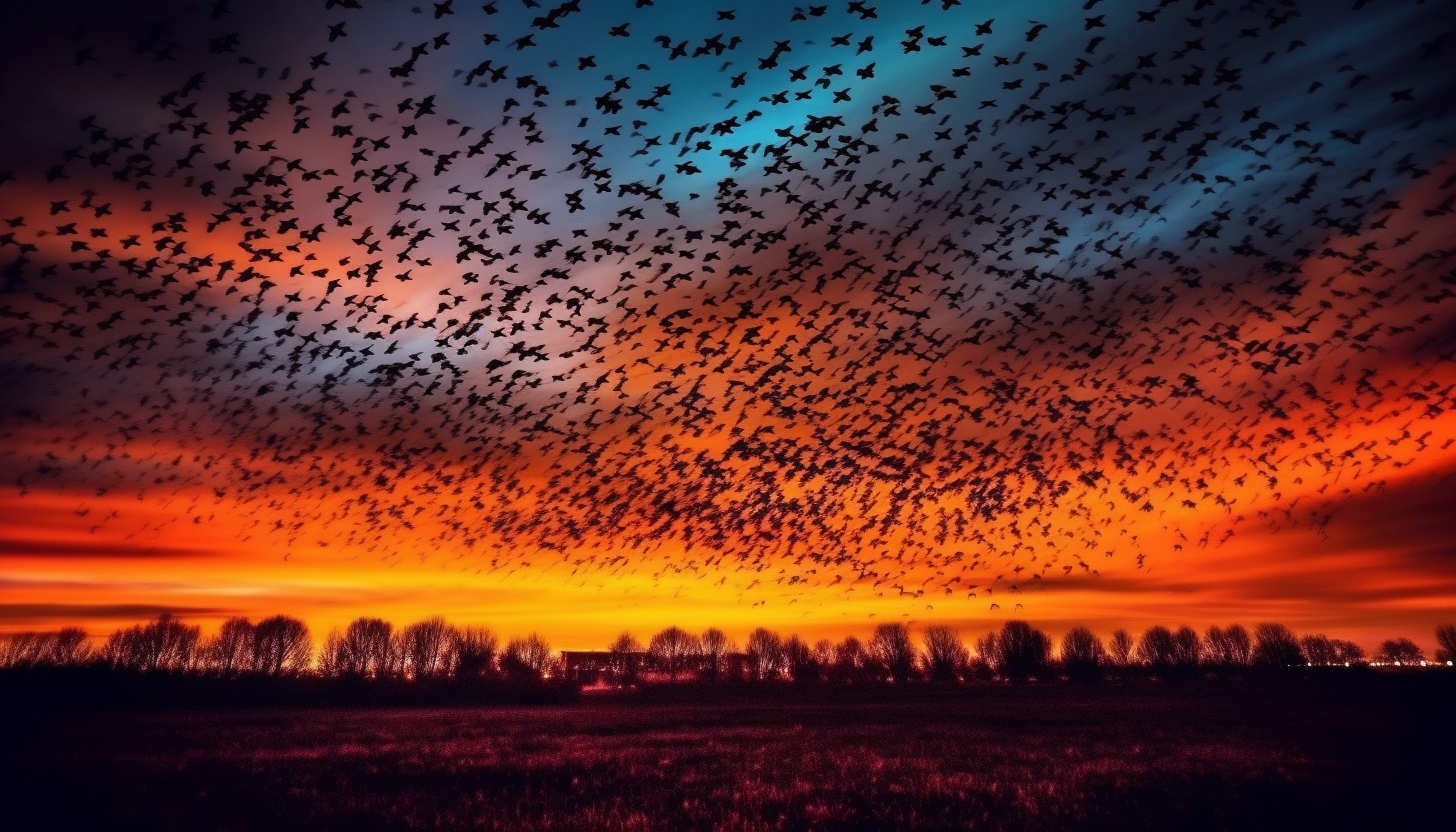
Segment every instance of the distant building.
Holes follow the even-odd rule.
[[[585,651],[561,651],[561,666],[564,677],[584,686],[597,685],[627,685],[642,681],[655,682],[669,681],[671,677],[647,651],[617,652],[602,650]],[[724,656],[717,677],[722,680],[742,680],[746,675],[749,664],[747,654],[731,653]],[[677,681],[707,680],[711,676],[706,657],[700,657],[689,661],[677,674]]]

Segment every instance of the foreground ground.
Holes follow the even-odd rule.
[[[354,709],[62,714],[30,724],[6,741],[17,767],[6,778],[15,791],[7,812],[7,828],[288,830],[293,829],[1231,829],[1450,828],[1451,739],[1452,680],[1378,678],[1349,683],[1233,684],[1214,686],[986,687],[867,696],[805,692],[782,695],[591,697],[576,705],[532,708]]]

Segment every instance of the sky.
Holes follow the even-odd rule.
[[[321,636],[363,614],[405,623],[435,614],[573,648],[604,647],[618,632],[718,626],[740,639],[758,625],[815,638],[867,633],[876,623],[951,624],[969,641],[1015,617],[1049,630],[1272,622],[1365,644],[1405,635],[1430,648],[1435,625],[1456,619],[1456,421],[1455,98],[1448,19],[1440,2],[969,2],[683,3],[661,1],[220,2],[31,4],[5,13],[0,144],[0,633],[81,625],[98,636],[167,611],[212,630],[228,616],[299,615]]]

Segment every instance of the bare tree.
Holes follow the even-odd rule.
[[[200,636],[200,627],[184,625],[168,613],[164,613],[152,622],[114,631],[103,648],[103,658],[115,668],[148,671],[184,671],[192,668],[196,657],[196,649]]]
[[[431,679],[450,675],[458,655],[456,651],[459,639],[455,629],[439,616],[434,616],[406,626],[400,634],[404,656],[409,671],[415,679]]]
[[[502,669],[509,675],[520,678],[541,679],[550,671],[552,662],[552,653],[548,643],[539,634],[533,633],[524,638],[513,638],[508,643],[501,660]]]
[[[728,655],[732,652],[733,647],[727,636],[720,630],[716,628],[708,628],[699,639],[702,649],[704,672],[708,679],[719,680],[726,671],[726,663]]]
[[[969,661],[969,653],[956,630],[944,625],[934,625],[926,628],[923,634],[924,648],[922,655],[923,668],[931,680],[944,683],[958,681]]]
[[[1333,640],[1322,634],[1313,634],[1304,636],[1300,640],[1300,647],[1308,664],[1316,666],[1329,666],[1337,663],[1337,653]]]
[[[1108,658],[1110,665],[1119,669],[1126,669],[1132,663],[1134,650],[1134,643],[1129,633],[1124,629],[1118,628],[1112,633],[1107,646]]]
[[[896,622],[877,625],[867,645],[868,652],[881,671],[896,682],[903,682],[911,678],[914,672],[916,652],[911,642],[908,629],[904,624]]]
[[[675,681],[684,668],[700,651],[700,647],[695,637],[679,627],[671,626],[653,636],[647,650],[659,667],[667,670],[670,679]]]
[[[252,670],[255,664],[253,624],[246,617],[232,617],[224,621],[216,636],[209,640],[204,648],[205,662],[210,669],[226,677],[231,677]]]
[[[483,626],[467,626],[456,629],[454,633],[455,642],[454,651],[455,657],[454,674],[460,678],[478,678],[490,675],[494,671],[498,642],[497,638],[491,630]]]
[[[266,675],[274,676],[299,674],[308,670],[312,662],[312,643],[307,626],[299,619],[284,615],[277,615],[258,622],[254,629],[254,669]]]
[[[1269,669],[1285,668],[1304,664],[1305,660],[1297,639],[1291,630],[1283,624],[1271,623],[1262,623],[1256,626],[1252,658],[1255,665]]]
[[[1235,667],[1249,667],[1253,662],[1253,651],[1252,640],[1247,630],[1240,624],[1231,624],[1225,631],[1225,637],[1227,642],[1230,664]]]
[[[1087,627],[1075,627],[1067,632],[1063,638],[1060,651],[1060,658],[1064,669],[1072,679],[1087,681],[1100,679],[1102,675],[1102,667],[1106,660],[1104,647],[1099,638]]]
[[[750,633],[746,647],[751,676],[757,681],[771,681],[780,679],[786,670],[782,639],[776,633],[760,627]]]
[[[54,632],[29,632],[12,634],[0,642],[0,667],[48,667],[75,666],[83,664],[90,660],[93,654],[89,639],[84,629],[70,627]]]
[[[786,669],[792,680],[799,683],[812,683],[821,680],[821,667],[815,659],[812,649],[798,634],[792,634],[783,642]]]
[[[642,645],[630,632],[624,631],[608,646],[611,657],[611,671],[614,683],[626,685],[635,684],[640,669],[639,664],[641,655],[644,651]]]
[[[1398,638],[1382,642],[1377,661],[1384,663],[1407,665],[1417,664],[1424,660],[1424,654],[1417,644],[1408,638]]]
[[[385,678],[395,674],[397,653],[395,647],[392,624],[381,619],[369,617],[360,617],[351,622],[341,635],[331,635],[326,644],[324,666],[335,675],[363,678]]]
[[[1010,680],[1019,681],[1032,677],[1044,677],[1049,669],[1050,639],[1045,633],[1023,621],[1013,620],[1005,623],[995,641],[996,667],[1001,674]]]
[[[1178,628],[1173,634],[1173,669],[1176,674],[1183,677],[1191,677],[1196,675],[1200,662],[1200,657],[1202,650],[1202,642],[1197,632],[1191,627],[1185,625]]]
[[[1331,639],[1331,644],[1335,653],[1335,662],[1348,665],[1361,663],[1365,661],[1365,651],[1352,641],[1340,639]]]
[[[851,682],[861,680],[866,674],[869,660],[862,642],[853,635],[845,637],[836,647],[832,674],[838,682]]]
[[[812,657],[818,668],[821,676],[827,678],[833,674],[837,655],[835,645],[830,639],[822,638],[814,643],[811,648]]]
[[[1456,624],[1442,624],[1436,628],[1435,635],[1438,646],[1435,656],[1438,661],[1447,662],[1456,662]]]
[[[1144,632],[1137,644],[1136,654],[1138,661],[1147,667],[1155,674],[1165,676],[1174,668],[1176,647],[1172,631],[1161,625],[1155,625]]]

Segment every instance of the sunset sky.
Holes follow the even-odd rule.
[[[98,636],[167,611],[210,629],[231,615],[297,614],[321,637],[359,615],[488,624],[503,636],[539,631],[557,648],[601,648],[625,628],[644,640],[665,625],[837,637],[890,621],[953,624],[968,641],[1014,617],[1049,630],[1274,622],[1363,644],[1406,635],[1430,650],[1435,625],[1456,619],[1456,87],[1445,3],[1134,2],[698,3],[640,0],[385,1],[36,3],[4,14],[0,190],[0,633],[81,625]]]

